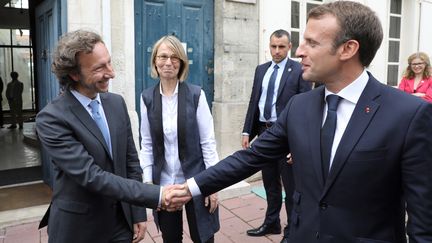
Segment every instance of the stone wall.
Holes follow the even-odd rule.
[[[241,134],[252,87],[254,71],[258,63],[259,49],[259,7],[257,3],[246,3],[239,1],[215,1],[215,72],[214,76],[215,80],[214,85],[215,92],[213,106],[213,112],[215,128],[215,133],[219,155],[221,159],[241,148],[240,144]]]

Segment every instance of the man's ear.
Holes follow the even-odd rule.
[[[358,41],[354,40],[349,40],[342,44],[341,49],[340,56],[341,60],[348,60],[350,59],[357,54],[358,54],[359,49],[359,45]]]
[[[69,74],[69,77],[73,80],[77,82],[79,81],[80,77],[81,76],[77,73],[71,73],[73,74]]]

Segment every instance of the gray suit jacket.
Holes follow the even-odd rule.
[[[49,242],[108,242],[113,232],[117,220],[116,213],[116,207],[122,206],[125,217],[132,230],[132,224],[146,220],[145,208],[131,205],[132,204],[153,208],[157,207],[159,199],[160,186],[142,184],[142,173],[132,135],[130,122],[125,103],[121,96],[110,93],[100,94],[111,136],[113,159],[111,157],[103,136],[93,119],[86,110],[70,92],[66,92],[46,106],[36,117],[36,127],[39,139],[54,163],[54,177],[52,202],[46,216],[49,215],[48,226]],[[44,219],[40,226],[44,226]]]

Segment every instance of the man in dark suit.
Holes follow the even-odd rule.
[[[42,144],[52,159],[54,166],[54,178],[52,202],[40,225],[42,227],[48,223],[49,242],[138,242],[143,239],[146,229],[146,207],[153,208],[165,205],[159,198],[162,190],[159,186],[142,183],[142,174],[133,138],[126,104],[121,96],[107,92],[110,79],[115,77],[108,51],[99,35],[92,32],[77,30],[62,37],[54,54],[52,68],[65,92],[49,104],[37,115],[36,122],[37,133]]]
[[[0,128],[3,128],[4,123],[3,116],[3,109],[2,104],[3,96],[3,92],[4,86],[2,78],[0,76]]]
[[[255,72],[253,86],[245,121],[242,136],[242,147],[245,149],[249,148],[251,142],[256,136],[261,134],[275,122],[288,101],[293,95],[311,90],[311,83],[303,80],[302,75],[301,64],[287,57],[291,47],[290,36],[287,31],[281,29],[271,33],[269,48],[273,60],[257,66]],[[267,208],[264,222],[260,227],[246,231],[249,236],[262,236],[268,234],[279,234],[281,230],[279,213],[282,206],[282,193],[281,176],[286,194],[285,200],[285,204],[287,215],[289,220],[289,213],[292,208],[292,194],[294,187],[291,166],[286,163],[286,159],[282,159],[279,163],[266,166],[262,169],[262,177],[267,199]],[[288,221],[283,232],[285,237],[289,232]],[[270,105],[266,113],[266,104]]]
[[[303,41],[295,53],[302,58],[303,79],[321,81],[325,84],[309,92],[293,96],[275,124],[258,138],[248,150],[239,151],[188,181],[184,191],[173,191],[166,198],[172,208],[198,194],[208,195],[249,176],[267,164],[276,163],[290,151],[293,158],[293,172],[295,181],[294,202],[290,224],[289,242],[302,243],[350,243],[407,242],[407,234],[410,242],[432,242],[432,125],[432,105],[379,82],[365,69],[371,62],[382,41],[383,33],[380,21],[371,9],[359,3],[347,1],[337,1],[316,6],[309,13]],[[405,211],[409,218],[405,226]]]
[[[23,87],[23,83],[18,80],[18,78],[19,74],[14,71],[10,73],[12,80],[12,81],[7,84],[6,93],[6,97],[8,101],[10,109],[11,117],[11,125],[7,128],[9,129],[13,129],[17,127],[17,122],[19,126],[19,129],[23,129],[22,108],[22,99]]]

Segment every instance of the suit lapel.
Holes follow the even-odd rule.
[[[109,154],[107,146],[102,134],[99,128],[96,123],[87,111],[75,97],[69,92],[71,91],[65,91],[65,97],[70,101],[67,103],[71,104],[69,108],[72,114],[76,116],[78,120],[80,120],[84,127],[88,129],[90,133],[94,135],[104,147],[108,154]]]
[[[380,104],[375,99],[380,95],[379,90],[379,82],[375,80],[371,75],[369,81],[359,99],[348,124],[342,137],[333,160],[333,162],[326,183],[323,193],[323,197],[335,181],[338,175],[344,166],[349,156],[360,138],[370,123],[379,108]]]
[[[279,95],[280,96],[285,85],[288,81],[289,75],[291,74],[292,68],[292,61],[289,59],[287,59],[287,62],[283,71],[283,74],[282,74],[278,89],[277,99],[279,99]]]
[[[116,138],[118,137],[116,134],[116,121],[117,121],[115,112],[119,112],[113,110],[112,107],[114,107],[111,103],[111,99],[109,99],[109,97],[107,93],[100,93],[101,102],[103,107],[109,130],[110,134],[111,144],[112,157],[113,161],[117,161],[113,159],[117,153],[117,142],[118,142]],[[104,141],[104,147],[107,151],[109,155],[109,151]]]
[[[263,80],[268,68],[271,66],[272,62],[268,62],[268,65],[264,65],[263,67],[265,67],[261,69],[258,74],[259,75],[258,79],[260,83],[259,84],[260,90],[259,94],[261,94],[262,90],[262,88]],[[259,100],[259,97],[258,98]]]
[[[308,129],[307,130],[309,134],[306,136],[310,139],[309,143],[311,146],[310,151],[314,151],[311,153],[312,157],[312,164],[315,172],[322,189],[324,186],[324,182],[322,174],[321,152],[320,139],[320,132],[322,121],[324,101],[324,86],[323,86],[312,92],[316,92],[319,94],[310,97],[314,99],[312,99],[307,114]]]

